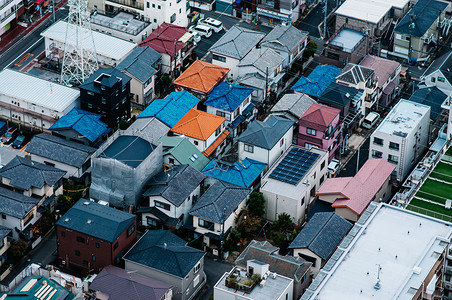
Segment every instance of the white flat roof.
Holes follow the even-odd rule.
[[[451,223],[432,218],[385,204],[372,203],[364,220],[358,221],[332,257],[338,258],[333,265],[330,260],[316,278],[302,299],[412,299],[414,295],[448,244],[452,231]],[[374,288],[377,281],[378,264],[380,268],[380,290]],[[347,240],[354,233],[354,238]]]
[[[11,102],[11,98],[15,98],[21,100],[54,110],[61,112],[78,98],[80,94],[79,89],[72,88],[52,82],[21,72],[8,69],[4,69],[0,74],[0,101],[10,104]]]
[[[336,10],[335,14],[341,15],[343,16],[361,20],[376,24],[385,16],[392,7],[396,8],[401,9],[407,5],[410,0],[347,0]]]
[[[351,53],[353,49],[357,46],[364,37],[363,33],[358,31],[346,28],[344,28],[331,40],[330,45],[334,45],[337,46],[342,47],[345,52]]]
[[[382,132],[393,135],[396,135],[404,137],[408,135],[411,131],[415,129],[417,125],[423,117],[427,114],[430,116],[430,106],[425,105],[406,100],[402,99],[393,108],[375,131]]]
[[[121,60],[137,46],[137,44],[92,30],[96,53],[99,55],[117,60]],[[60,20],[40,34],[48,39],[49,38],[61,43],[64,43],[66,39],[66,31],[68,31],[68,41],[69,45],[74,46],[75,44],[75,26],[66,22]],[[92,47],[92,42],[88,39],[79,41],[87,46],[85,47]]]

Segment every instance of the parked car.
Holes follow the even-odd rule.
[[[189,32],[194,33],[196,33],[200,35],[198,36],[209,38],[212,34],[212,30],[210,27],[203,25],[195,25],[197,26],[192,26],[189,28]]]
[[[210,18],[205,18],[207,19],[202,18],[198,20],[198,24],[207,26],[211,28],[215,33],[217,33],[223,30],[223,25],[221,21],[208,17]]]
[[[6,144],[10,144],[15,138],[18,134],[19,133],[17,128],[13,127],[10,127],[7,132],[1,137],[1,142],[5,143]]]
[[[11,147],[12,147],[16,149],[20,149],[25,146],[26,142],[26,137],[24,135],[20,135],[12,142]]]
[[[1,121],[0,122],[0,136],[4,134],[7,131],[8,127],[7,129],[7,124],[5,122]]]
[[[332,159],[328,166],[328,177],[335,177],[337,174],[340,168],[341,163],[340,162],[340,161],[336,159]]]
[[[196,43],[199,43],[201,41],[201,37],[198,32],[194,32],[192,33],[193,37],[193,41]]]
[[[380,118],[380,116],[378,113],[374,112],[370,112],[365,118],[363,121],[363,123],[361,125],[363,128],[370,129],[377,123]]]

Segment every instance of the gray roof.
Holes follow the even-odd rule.
[[[243,27],[233,26],[229,31],[224,34],[212,47],[210,47],[209,51],[215,53],[220,54],[240,60],[248,54],[265,35],[260,32],[244,28]]]
[[[282,64],[285,58],[272,49],[268,48],[254,48],[239,62],[238,67],[253,66],[265,74],[268,67],[268,74],[272,74],[276,68]]]
[[[441,71],[442,73],[451,84],[452,82],[452,51],[449,51],[434,60],[423,74],[421,78],[429,75],[437,70]]]
[[[290,52],[297,48],[300,42],[307,37],[308,33],[300,30],[295,27],[291,25],[289,26],[278,25],[271,30],[264,38],[261,43],[262,46],[270,47],[279,51]]]
[[[201,183],[206,177],[204,174],[188,165],[178,165],[170,168],[169,170],[160,172],[147,183],[149,187],[144,194],[144,196],[161,196],[176,206],[179,207]]]
[[[60,218],[56,223],[56,225],[97,238],[112,243],[133,223],[136,217],[135,215],[122,211],[84,199],[80,199],[74,206],[67,211],[65,215]]]
[[[44,133],[34,136],[33,138],[27,146],[26,152],[46,158],[72,166],[80,168],[83,164],[97,149],[84,145]]]
[[[10,161],[7,165],[0,170],[0,177],[4,177],[10,179],[9,184],[16,187],[26,190],[30,190],[31,187],[42,188],[45,184],[48,186],[52,186],[62,178],[67,172],[51,166],[36,162],[34,162],[28,159],[17,156]]]
[[[275,104],[271,110],[272,113],[281,112],[286,112],[293,115],[298,120],[307,110],[312,104],[317,102],[309,96],[303,93],[296,92],[292,94],[286,94]]]
[[[344,82],[351,83],[356,85],[361,82],[367,82],[368,80],[372,80],[374,74],[374,70],[363,66],[351,63],[348,63],[342,70],[336,78],[336,80],[339,80]]]
[[[261,121],[255,120],[249,124],[247,128],[237,139],[239,141],[262,148],[269,150],[273,148],[288,131],[293,129],[294,122],[278,116],[270,115],[265,121]]]
[[[0,226],[0,239],[2,239],[8,235],[12,232],[12,230],[6,227],[2,226]]]
[[[136,273],[132,273],[120,268],[110,265],[103,268],[101,272],[97,275],[89,286],[91,290],[99,291],[108,295],[108,300],[140,299],[155,300],[163,299],[166,292],[171,289],[171,285]]]
[[[37,205],[40,199],[26,196],[22,193],[12,191],[6,188],[0,187],[0,214],[3,214],[11,216],[22,219]]]
[[[350,222],[333,212],[320,212],[313,215],[312,217],[290,245],[289,248],[294,249],[307,248],[324,260],[328,259],[331,254],[333,253],[340,242],[348,232],[352,226]]]
[[[311,265],[311,263],[306,261],[299,257],[287,256],[278,255],[279,248],[272,245],[267,241],[260,241],[252,240],[249,244],[236,260],[235,263],[239,265],[246,266],[248,261],[253,259],[265,263],[269,264],[269,270],[278,274],[289,278],[293,278],[296,283],[300,282],[307,270]]]
[[[126,132],[132,135],[138,135],[135,133],[140,132],[142,137],[144,137],[150,142],[156,144],[161,137],[165,136],[170,131],[170,127],[169,127],[158,119],[154,117],[150,117],[148,118],[138,118],[127,128]]]
[[[169,231],[163,230],[148,230],[124,257],[124,259],[133,262],[182,278],[184,278],[204,256],[205,252],[187,246],[187,242]]]
[[[222,223],[223,219],[226,219],[236,210],[240,203],[244,201],[251,192],[250,189],[241,187],[233,184],[218,180],[204,193],[190,211],[190,215],[198,217],[218,224]]]
[[[143,83],[151,79],[153,75],[157,73],[157,70],[154,68],[156,63],[160,60],[162,55],[158,52],[148,46],[138,47],[121,62],[116,68],[120,71],[124,71],[128,73]]]
[[[256,73],[249,73],[244,75],[244,76],[237,78],[234,82],[234,83],[239,84],[243,86],[251,87],[255,89],[265,90],[266,82],[264,75],[263,77],[260,73],[254,72]]]

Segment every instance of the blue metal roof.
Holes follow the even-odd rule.
[[[163,99],[155,99],[137,118],[155,117],[164,123],[171,128],[175,126],[178,121],[191,109],[196,106],[199,101],[200,100],[186,91],[173,92]]]
[[[243,103],[246,98],[250,96],[253,91],[253,89],[230,83],[226,82],[221,82],[212,90],[204,104],[207,106],[211,106],[213,107],[231,112],[233,112]]]
[[[206,175],[213,178],[217,179],[243,187],[250,187],[251,185],[258,177],[263,171],[268,164],[263,163],[247,158],[246,158],[241,162],[236,162],[233,164],[214,159],[204,168],[202,172]]]
[[[77,108],[73,108],[70,112],[56,121],[50,128],[50,130],[67,129],[71,128],[72,129],[82,136],[86,138],[91,142],[95,141],[109,128],[106,124],[100,121],[101,115],[96,114],[82,110]]]
[[[239,115],[233,122],[228,125],[229,127],[234,129],[235,128],[243,121],[247,119],[242,115]]]
[[[331,83],[336,81],[335,80],[336,77],[342,70],[333,65],[319,65],[310,73],[308,77],[302,77],[293,85],[292,90],[298,91],[314,97],[319,97],[322,93]]]

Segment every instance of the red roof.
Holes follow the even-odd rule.
[[[303,126],[307,125],[311,128],[322,131],[326,129],[336,117],[340,114],[340,110],[338,109],[315,103],[313,103],[308,109],[301,117],[299,123]]]
[[[364,211],[375,195],[385,183],[395,168],[394,166],[383,159],[369,159],[365,163],[354,177],[328,178],[320,187],[316,194],[319,195],[338,195],[332,206],[333,207],[345,207],[351,210],[359,216]]]
[[[138,45],[142,47],[148,46],[160,53],[164,53],[174,57],[175,51],[174,52],[175,46],[174,41],[180,39],[188,30],[184,27],[179,26],[164,22],[155,30],[143,41]],[[177,51],[179,51],[186,43],[179,41],[177,43]]]

